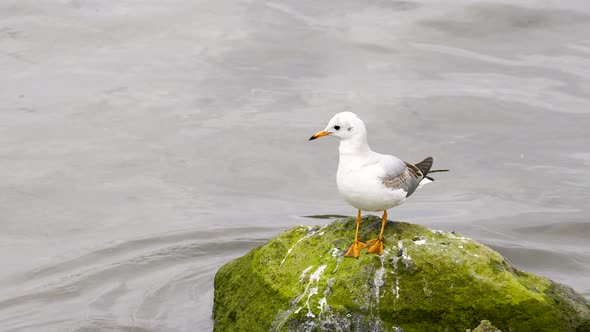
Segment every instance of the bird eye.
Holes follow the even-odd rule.
[[[335,130],[339,130],[340,128],[341,127],[337,125],[335,126],[334,127]]]

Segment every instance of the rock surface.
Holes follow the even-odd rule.
[[[472,331],[467,330],[467,332],[502,332],[494,326],[488,321],[487,320],[483,320],[478,327],[477,327]]]
[[[464,331],[475,328],[485,319],[502,331],[590,331],[590,306],[586,300],[568,287],[517,269],[495,251],[470,239],[455,234],[432,230],[422,226],[401,222],[388,222],[385,235],[385,253],[381,256],[368,254],[363,250],[359,259],[344,258],[343,254],[354,238],[355,219],[343,219],[322,227],[297,227],[282,234],[268,243],[223,266],[216,275],[214,309],[215,331]],[[365,241],[379,235],[380,218],[370,216],[363,219],[358,239]]]

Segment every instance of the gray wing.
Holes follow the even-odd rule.
[[[420,182],[424,177],[422,173],[419,168],[412,164],[404,161],[404,164],[400,165],[402,167],[396,167],[396,170],[390,172],[387,176],[382,179],[382,183],[388,188],[394,189],[402,189],[407,192],[406,197],[409,197],[417,188]]]

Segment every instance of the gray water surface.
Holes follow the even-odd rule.
[[[323,127],[334,113],[351,109],[366,121],[372,148],[415,163],[427,155],[435,156],[435,167],[453,169],[413,195],[405,204],[389,211],[390,219],[404,220],[448,231],[456,231],[493,247],[522,269],[568,284],[590,299],[590,147],[590,7],[586,0],[552,1],[515,0],[379,1],[199,1],[5,0],[0,3],[0,311],[0,331],[210,331],[214,272],[223,264],[295,225],[330,222],[301,216],[331,214],[352,215],[356,212],[339,197],[336,186],[337,142],[329,137],[309,143],[306,138]]]

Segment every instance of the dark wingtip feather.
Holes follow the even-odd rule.
[[[425,176],[429,173],[429,171],[433,164],[433,158],[430,156],[429,156],[424,159],[424,160],[414,165],[420,170],[424,177]]]

